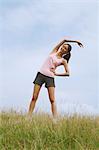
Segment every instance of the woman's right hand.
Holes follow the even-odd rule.
[[[55,76],[55,70],[56,69],[52,68],[49,70],[54,73]]]

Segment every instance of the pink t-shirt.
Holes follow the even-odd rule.
[[[57,66],[60,66],[62,62],[62,60],[65,58],[59,58],[61,59],[57,58],[56,54],[58,53],[52,53],[54,54],[50,54],[41,67],[39,71],[41,73],[45,75],[50,77],[54,77],[54,73],[50,70],[52,69],[55,70]]]

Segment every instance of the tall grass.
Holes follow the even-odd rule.
[[[47,114],[34,114],[31,121],[27,119],[26,119],[25,115],[12,111],[14,112],[1,112],[0,115],[1,120],[0,123],[0,150],[99,150],[99,117],[83,116],[78,116],[75,114],[72,116],[68,116],[60,117],[60,118],[57,123],[53,123],[52,118]]]

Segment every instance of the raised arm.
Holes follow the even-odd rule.
[[[74,40],[65,40],[65,39],[60,42],[60,43],[55,46],[51,53],[53,53],[57,52],[62,45],[67,42],[71,42],[76,43],[81,47],[83,47],[83,44],[81,42]]]
[[[57,52],[62,45],[66,42],[66,40],[62,40],[60,43],[55,46],[51,53],[53,53]]]
[[[83,45],[80,41],[74,40],[66,40],[66,42],[72,42],[76,43],[81,47],[83,47]]]

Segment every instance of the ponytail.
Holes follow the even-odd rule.
[[[66,44],[67,45],[68,45],[68,53],[63,55],[63,58],[67,60],[67,64],[68,63],[71,56],[71,52],[70,52],[72,48],[72,46],[70,44]],[[65,45],[65,44],[64,44],[64,45]]]
[[[67,64],[68,63],[71,56],[71,53],[69,52],[62,57],[67,60]]]

